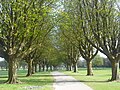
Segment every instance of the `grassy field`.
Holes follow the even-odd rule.
[[[50,72],[41,72],[37,73],[32,76],[28,77],[24,76],[26,75],[26,71],[21,71],[23,70],[19,71],[18,72],[18,79],[23,83],[21,84],[4,84],[4,83],[7,79],[7,71],[0,71],[0,90],[53,90],[53,89],[52,85],[54,81],[52,75],[51,77]]]
[[[26,71],[21,71],[23,70],[19,71],[18,72],[18,79],[23,83],[21,84],[4,84],[4,83],[7,79],[7,71],[0,71],[0,90],[53,90],[53,89],[52,85],[54,81],[52,75],[51,77],[50,72],[41,72],[37,73],[30,77],[26,77],[25,74],[26,76]],[[82,82],[86,84],[92,88],[94,89],[92,90],[120,90],[120,82],[108,82],[108,79],[112,78],[111,77],[111,69],[107,69],[105,68],[103,69],[98,69],[94,70],[94,76],[86,76],[86,69],[79,69],[79,72],[75,73],[74,73],[71,71],[61,71],[64,73],[68,75],[70,75],[74,77]]]
[[[86,69],[81,69],[76,73],[75,73],[68,71],[63,71],[65,74],[70,75],[74,77],[78,80],[79,80],[84,83],[91,87],[92,88],[94,89],[92,90],[120,90],[120,82],[108,82],[108,79],[112,78],[111,77],[111,69],[107,69],[105,68],[103,69],[98,69],[94,70],[94,76],[86,76]]]

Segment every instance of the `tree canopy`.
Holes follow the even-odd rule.
[[[8,78],[7,83],[19,83],[17,79],[17,67],[22,60],[28,64],[28,72],[26,76],[32,75],[37,70],[37,66],[39,63],[39,72],[42,66],[44,72],[44,68],[52,68],[57,69],[57,66],[64,65],[68,70],[72,70],[72,66],[74,68],[74,72],[77,72],[77,62],[81,56],[86,60],[87,64],[87,75],[93,75],[92,68],[92,61],[95,57],[99,51],[107,56],[107,57],[111,63],[112,71],[112,75],[111,80],[115,80],[119,79],[119,73],[118,66],[120,59],[120,8],[116,0],[0,0],[0,56],[4,58],[8,64]]]

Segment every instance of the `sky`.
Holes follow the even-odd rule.
[[[98,56],[99,55],[104,58],[107,58],[107,56],[100,52],[98,52]]]
[[[0,61],[5,61],[3,60],[5,59],[0,57]]]
[[[98,55],[100,55],[100,57],[107,58],[107,56],[100,52],[98,52]],[[84,58],[80,57],[80,60],[84,60]]]

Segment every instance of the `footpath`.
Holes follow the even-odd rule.
[[[57,71],[53,72],[52,73],[52,74],[55,80],[54,85],[53,83],[54,90],[94,90],[92,89],[88,86],[81,82],[77,80],[71,76],[69,76]]]

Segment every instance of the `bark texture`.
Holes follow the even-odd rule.
[[[13,84],[18,83],[17,78],[17,62],[13,56],[11,56],[10,55],[9,59],[8,63],[9,61],[8,70],[8,78],[7,83],[9,84]]]
[[[28,72],[26,76],[31,76],[32,74],[32,60],[29,60],[28,63]]]
[[[41,64],[39,64],[39,72],[41,72]]]
[[[37,72],[37,64],[35,64],[35,72]]]
[[[87,76],[93,76],[92,63],[92,61],[86,61],[87,63]]]
[[[76,62],[73,64],[74,68],[74,72],[77,72],[77,62]]]
[[[111,61],[112,67],[112,74],[111,81],[118,80],[119,78],[119,62],[117,61],[113,61],[112,63]]]

